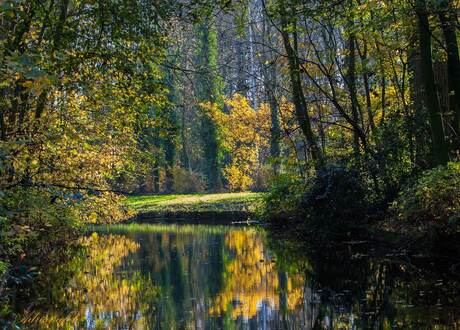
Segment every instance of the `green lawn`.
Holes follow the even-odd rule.
[[[173,195],[158,195],[136,196],[128,197],[126,204],[134,209],[139,213],[155,213],[164,214],[168,213],[209,212],[254,212],[263,193],[243,192],[238,193],[201,194]]]
[[[194,225],[184,224],[180,225],[176,224],[156,224],[134,223],[130,223],[128,224],[114,224],[90,226],[87,228],[91,231],[114,234],[127,233],[168,233],[183,234],[208,235],[206,234],[217,235],[224,234],[230,231],[238,230],[239,231],[255,231],[254,227],[237,227],[221,225],[213,225],[215,226],[195,224]]]

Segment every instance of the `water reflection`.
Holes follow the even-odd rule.
[[[309,291],[313,293],[310,312],[313,316],[309,328],[314,329],[460,329],[460,277],[457,271],[458,260],[445,256],[422,255],[418,252],[395,250],[361,241],[335,242],[314,242],[284,239],[275,236],[267,240],[269,246],[279,259],[278,266],[293,272],[303,273]]]
[[[459,284],[448,269],[440,269],[438,264],[423,263],[429,267],[421,268],[411,262],[388,257],[369,256],[369,247],[358,244],[332,249],[317,248],[293,241],[270,237],[254,229],[202,226],[135,225],[126,227],[113,227],[83,238],[84,249],[69,262],[51,269],[43,282],[41,298],[26,298],[27,302],[18,303],[18,309],[22,310],[22,321],[28,327],[46,329],[357,329],[423,329],[427,328],[448,329],[460,327],[458,288]]]
[[[143,273],[139,270],[130,267],[131,262],[127,256],[135,254],[139,251],[140,245],[133,240],[123,236],[106,235],[100,236],[95,233],[89,237],[84,238],[82,242],[87,248],[69,263],[57,267],[51,271],[46,284],[50,285],[49,300],[45,310],[33,309],[25,314],[22,322],[27,326],[37,326],[44,329],[67,329],[73,328],[80,329],[84,328],[93,329],[146,329],[151,319],[151,315],[154,310],[150,302],[159,295],[148,274]]]

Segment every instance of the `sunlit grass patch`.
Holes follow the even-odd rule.
[[[188,212],[237,212],[241,211],[250,212],[254,211],[263,194],[250,192],[240,192],[238,193],[200,194],[174,195],[159,195],[137,196],[128,197],[126,204],[140,213],[153,212],[167,213]]]
[[[144,195],[142,196],[131,196],[127,198],[127,205],[135,207],[138,206],[142,206],[146,204],[154,204],[164,202],[170,200],[174,200],[181,196],[190,196],[188,195]]]
[[[114,234],[123,233],[164,233],[187,234],[208,234],[215,235],[224,234],[230,231],[239,230],[250,231],[254,231],[254,228],[244,227],[236,227],[220,225],[211,226],[209,225],[194,225],[186,224],[182,225],[176,224],[148,224],[131,223],[127,224],[99,225],[89,227],[89,230],[104,233],[110,233]]]

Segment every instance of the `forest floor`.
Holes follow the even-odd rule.
[[[197,194],[173,195],[155,195],[133,196],[128,197],[126,205],[134,209],[137,213],[137,219],[179,218],[213,220],[224,220],[241,221],[247,219],[254,214],[264,193],[244,192],[237,193]]]

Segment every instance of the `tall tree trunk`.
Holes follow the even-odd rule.
[[[66,23],[68,12],[68,8],[71,0],[62,0],[60,6],[60,11],[58,23],[56,29],[54,33],[53,44],[53,50],[51,54],[52,58],[55,59],[56,53],[61,47],[63,31]],[[38,99],[36,108],[35,113],[35,119],[40,119],[44,111],[48,96],[49,90],[50,89],[46,88],[41,93]]]
[[[177,146],[178,130],[177,107],[180,97],[176,85],[175,75],[169,70],[166,76],[166,85],[168,88],[168,95],[167,95],[170,105],[166,111],[167,127],[167,135],[163,142],[165,153],[165,192],[171,193],[173,189],[174,178],[173,174],[173,170],[176,163]],[[174,65],[178,54],[174,54]]]
[[[317,163],[316,167],[323,165],[323,159],[321,151],[318,145],[311,125],[311,121],[308,113],[306,101],[303,91],[300,73],[300,65],[297,53],[297,44],[296,21],[290,23],[288,19],[293,17],[293,15],[288,15],[283,7],[281,10],[281,31],[284,47],[287,54],[289,66],[289,75],[296,118],[310,149],[312,159]],[[293,46],[291,43],[290,29],[292,32],[292,38]]]
[[[275,173],[278,173],[280,168],[280,164],[279,160],[280,156],[280,125],[279,116],[278,111],[279,113],[278,103],[275,94],[274,87],[272,84],[272,89],[269,93],[269,100],[271,117],[270,136],[270,155],[273,160],[273,168]]]
[[[443,125],[440,106],[435,83],[431,50],[431,34],[427,11],[425,0],[416,0],[416,12],[418,20],[419,42],[420,54],[425,97],[429,113],[433,144],[433,153],[436,165],[445,164],[449,161],[449,151],[447,142],[445,140]]]
[[[248,96],[247,75],[245,71],[245,54],[244,43],[241,36],[237,36],[235,43],[237,61],[236,66],[237,64],[236,92],[246,97]]]
[[[153,191],[156,195],[157,194],[160,192],[160,180],[159,176],[160,176],[158,163],[157,165],[157,162],[154,166],[152,174],[152,185]]]
[[[6,107],[2,107],[0,110],[0,138],[2,141],[6,141],[6,132],[7,128],[6,127],[6,123],[4,118],[4,114],[6,109]]]
[[[186,123],[185,125],[186,119],[185,120],[186,111],[185,106],[181,106],[181,115],[180,136],[182,149],[181,152],[181,166],[189,171],[191,171],[190,162],[187,149],[188,147],[188,142],[186,134]]]
[[[412,120],[413,124],[410,126],[413,130],[415,153],[414,158],[412,161],[416,169],[423,169],[428,167],[426,161],[429,154],[429,145],[430,129],[427,111],[425,104],[423,90],[423,80],[421,70],[421,66],[420,55],[418,47],[418,39],[416,31],[414,31],[413,38],[413,44],[408,53],[408,69],[410,73],[409,85],[412,108]]]
[[[452,1],[448,1],[441,9],[439,15],[447,50],[449,97],[449,109],[453,116],[452,125],[456,141],[455,142],[455,147],[458,151],[460,148],[460,62],[456,31],[457,20],[457,16],[455,8],[452,8]]]
[[[165,154],[165,191],[170,194],[173,190],[174,179],[173,172],[176,160],[176,141],[177,131],[175,126],[168,131],[168,135],[164,142]]]
[[[351,106],[352,118],[357,127],[359,125],[358,102],[356,88],[356,41],[355,37],[352,32],[349,37],[348,44],[348,52],[349,50],[348,59],[348,63],[347,82],[348,88],[350,95]],[[359,136],[357,131],[353,129],[353,147],[356,159],[360,157],[360,151]]]
[[[217,70],[217,33],[215,23],[210,16],[207,21],[201,24],[198,29],[199,39],[199,52],[198,57],[200,73],[197,78],[197,102],[204,103],[208,102],[222,110],[223,102],[221,92],[221,85]],[[203,109],[201,124],[201,135],[203,147],[204,172],[208,181],[208,189],[215,191],[220,190],[222,185],[220,173],[219,146],[216,123],[208,111]]]
[[[249,47],[250,79],[250,89],[251,103],[254,110],[257,110],[259,105],[258,104],[257,94],[256,67],[255,57],[254,42],[254,33],[253,24],[251,21],[251,9],[252,1],[249,1],[248,7],[250,20],[248,26],[248,37]]]
[[[277,68],[275,55],[273,51],[265,51],[263,58],[263,66],[264,89],[270,108],[271,119],[270,132],[270,155],[273,161],[273,169],[276,175],[279,171],[280,167],[279,161],[280,155],[280,132],[279,109],[276,94],[276,80]],[[270,24],[265,17],[263,24],[263,33],[264,43],[272,45]]]
[[[375,135],[376,129],[374,119],[374,115],[372,112],[372,102],[370,90],[369,75],[370,77],[369,71],[367,67],[368,55],[368,50],[367,41],[363,39],[364,47],[363,52],[360,57],[363,68],[363,72],[362,74],[365,92],[366,100],[366,107],[368,120],[368,124],[371,132]]]

